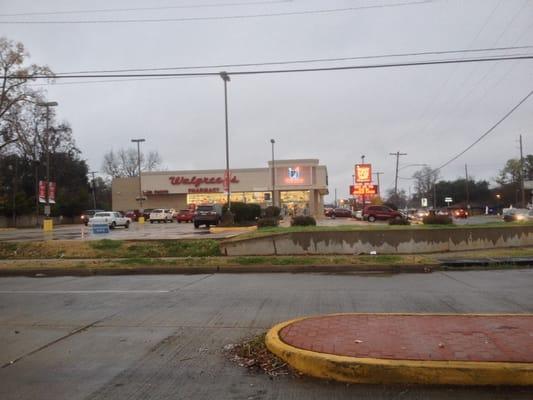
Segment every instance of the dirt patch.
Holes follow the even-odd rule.
[[[229,344],[224,347],[224,352],[228,359],[239,366],[245,368],[252,373],[264,373],[270,377],[287,376],[300,377],[302,374],[292,368],[285,362],[276,356],[267,349],[265,343],[265,334],[261,334],[249,339],[247,339],[240,343],[236,344]]]

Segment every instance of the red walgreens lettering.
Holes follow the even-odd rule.
[[[221,177],[199,177],[193,176],[192,178],[188,178],[181,176],[170,176],[169,180],[172,185],[194,185],[196,188],[203,184],[213,185],[214,184],[222,184],[225,180]],[[239,183],[239,179],[233,175],[230,181],[232,183]]]

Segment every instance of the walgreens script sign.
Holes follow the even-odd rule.
[[[225,179],[222,177],[198,177],[194,176],[189,178],[181,176],[170,176],[169,180],[172,185],[191,185],[195,187],[199,187],[202,185],[219,185],[224,183]],[[239,183],[239,179],[235,176],[231,176],[230,183]]]

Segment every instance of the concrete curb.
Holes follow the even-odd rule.
[[[265,339],[267,348],[273,353],[304,374],[319,378],[351,383],[382,384],[415,384],[438,385],[501,385],[528,386],[533,385],[533,363],[487,362],[461,361],[427,361],[395,360],[368,358],[359,358],[327,354],[300,349],[287,344],[280,339],[279,333],[285,326],[311,317],[304,317],[280,323],[269,330]],[[379,315],[394,315],[385,313]]]
[[[442,270],[439,265],[376,265],[361,265],[243,265],[203,266],[162,266],[140,267],[101,267],[95,266],[83,268],[82,267],[62,268],[44,267],[28,268],[0,267],[0,277],[19,276],[82,276],[105,275],[132,275],[177,274],[202,274],[225,273],[364,273],[430,273],[437,270]]]

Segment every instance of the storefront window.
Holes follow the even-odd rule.
[[[285,215],[309,215],[309,207],[310,191],[306,190],[307,191],[284,191],[280,192],[281,207]]]
[[[272,198],[270,192],[236,192],[231,194],[230,198],[232,202],[254,203],[266,206],[270,201],[265,199],[265,194],[268,193],[270,196],[266,196]],[[222,204],[226,203],[227,199],[227,195],[223,193],[195,193],[187,195],[187,204],[194,204],[217,203]]]

